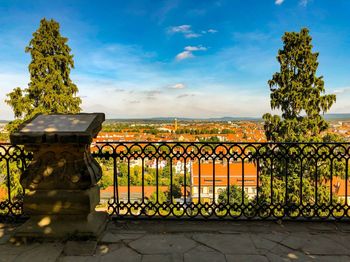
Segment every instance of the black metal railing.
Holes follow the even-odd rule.
[[[104,209],[114,218],[174,218],[237,219],[340,219],[347,220],[350,216],[348,190],[349,178],[350,143],[239,143],[217,142],[213,143],[191,142],[115,142],[95,142],[91,148],[92,154],[101,165],[104,174],[100,182],[101,192],[101,205],[97,208]],[[27,165],[31,158],[22,148],[8,144],[0,144],[0,218],[15,217],[22,214],[22,202],[23,190],[19,185],[19,175]]]
[[[22,147],[13,145],[6,143],[0,143],[0,221],[13,221],[18,219],[22,217],[23,198],[24,192],[23,188],[19,181],[20,175],[23,171],[31,159],[31,154],[24,151]]]
[[[349,218],[350,214],[348,194],[348,166],[350,154],[349,144],[345,143],[218,143],[184,142],[102,142],[94,144],[93,155],[101,162],[105,181],[101,181],[102,191],[101,197],[112,216],[119,217],[158,217],[239,219],[268,218],[299,218],[340,219]]]

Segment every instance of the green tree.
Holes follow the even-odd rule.
[[[316,73],[318,66],[318,53],[312,52],[311,37],[307,28],[303,28],[299,33],[295,32],[286,32],[282,39],[284,44],[283,49],[279,50],[277,58],[280,65],[280,72],[276,72],[268,82],[271,92],[271,108],[281,110],[282,112],[282,118],[277,115],[272,116],[268,113],[263,115],[265,132],[266,136],[269,141],[290,142],[313,141],[319,141],[321,132],[326,131],[328,127],[328,123],[324,119],[321,114],[327,112],[336,100],[335,94],[326,95],[322,95],[325,91],[323,77],[318,77]]]
[[[246,204],[248,203],[248,199],[247,194],[244,194],[244,198],[242,198],[242,194],[243,192],[241,188],[236,185],[233,185],[229,187],[229,202],[228,199],[228,194],[227,189],[224,190],[219,194],[218,199],[218,203],[225,204],[231,204],[229,205],[236,204]],[[244,200],[244,201],[241,200],[245,199]]]
[[[336,100],[335,94],[325,95],[323,76],[316,76],[318,65],[318,53],[312,52],[311,38],[308,29],[304,28],[299,32],[286,32],[282,38],[284,44],[282,49],[278,51],[277,59],[280,65],[280,72],[276,72],[268,82],[271,92],[271,108],[281,110],[282,116],[267,114],[263,114],[265,133],[268,141],[279,142],[323,142],[340,141],[339,137],[325,135],[328,125],[322,114],[328,111]],[[314,152],[329,154],[331,150],[327,147],[315,149],[317,144],[303,150],[290,144],[285,144],[281,146],[277,145],[271,153],[272,157],[267,157],[261,160],[261,186],[259,190],[259,203],[282,204],[289,207],[302,204],[321,205],[330,203],[330,187],[328,182],[330,175],[330,160],[318,158]],[[344,165],[340,161],[334,160],[332,173],[335,177],[344,173]],[[278,210],[280,216],[283,212]],[[292,213],[294,208],[289,208]],[[303,157],[308,154],[309,158]]]
[[[11,93],[7,94],[8,98],[6,101],[13,109],[16,120],[9,124],[8,129],[11,131],[15,130],[21,123],[39,113],[76,113],[80,112],[81,99],[76,96],[78,89],[70,78],[70,71],[74,66],[73,55],[70,54],[71,49],[67,44],[68,39],[61,36],[59,23],[53,20],[41,19],[40,26],[37,31],[33,33],[33,37],[24,51],[31,54],[31,61],[29,65],[30,81],[27,88],[23,90],[19,87],[15,88]]]
[[[113,186],[113,164],[111,160],[101,159],[97,159],[97,160],[100,165],[102,169],[102,176],[98,183],[101,189],[105,189],[109,186]]]
[[[157,193],[155,192],[151,194],[148,200],[149,201],[155,204],[157,203],[157,202],[161,204],[165,202],[169,201],[168,196],[169,194],[166,192],[162,192],[164,191],[159,190],[158,194],[158,198],[157,197]],[[156,200],[158,199],[158,201]]]
[[[181,189],[181,185],[180,185],[178,180],[175,180],[172,186],[172,193],[171,190],[170,185],[168,191],[166,192],[167,198],[170,202],[173,198],[181,198],[182,194]]]

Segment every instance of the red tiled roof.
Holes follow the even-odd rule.
[[[199,170],[200,172],[200,180],[201,186],[208,186],[213,185],[213,177],[215,180],[215,185],[220,186],[226,186],[228,182],[228,173],[229,177],[230,185],[242,185],[242,166],[244,166],[244,185],[249,186],[256,186],[257,180],[257,166],[253,163],[240,162],[236,163],[230,163],[228,168],[227,164],[223,164],[215,163],[215,169],[213,163],[201,163],[199,168],[199,163],[194,163],[192,166],[192,173],[193,185],[199,185]],[[215,171],[215,177],[213,175]]]

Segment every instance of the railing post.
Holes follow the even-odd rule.
[[[33,152],[33,159],[22,175],[20,181],[25,190],[23,207],[24,213],[30,216],[29,220],[17,229],[14,237],[39,238],[56,238],[85,237],[96,238],[104,229],[107,217],[106,212],[96,212],[95,208],[100,199],[99,190],[97,183],[102,174],[100,166],[92,157],[90,151],[90,146],[92,139],[100,130],[105,117],[103,113],[92,113],[94,114],[39,115],[24,123],[17,132],[11,135],[11,143],[25,145],[25,150]]]

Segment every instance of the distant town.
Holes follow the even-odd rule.
[[[170,141],[209,142],[266,142],[266,138],[264,132],[262,119],[256,118],[235,118],[225,117],[227,118],[200,119],[178,118],[131,119],[111,119],[106,121],[103,126],[102,130],[94,141],[154,141],[158,142],[165,141]],[[328,132],[340,135],[346,141],[350,141],[350,114],[335,114],[326,116],[330,125]],[[9,136],[6,130],[7,121],[0,121],[0,142],[9,142]]]

